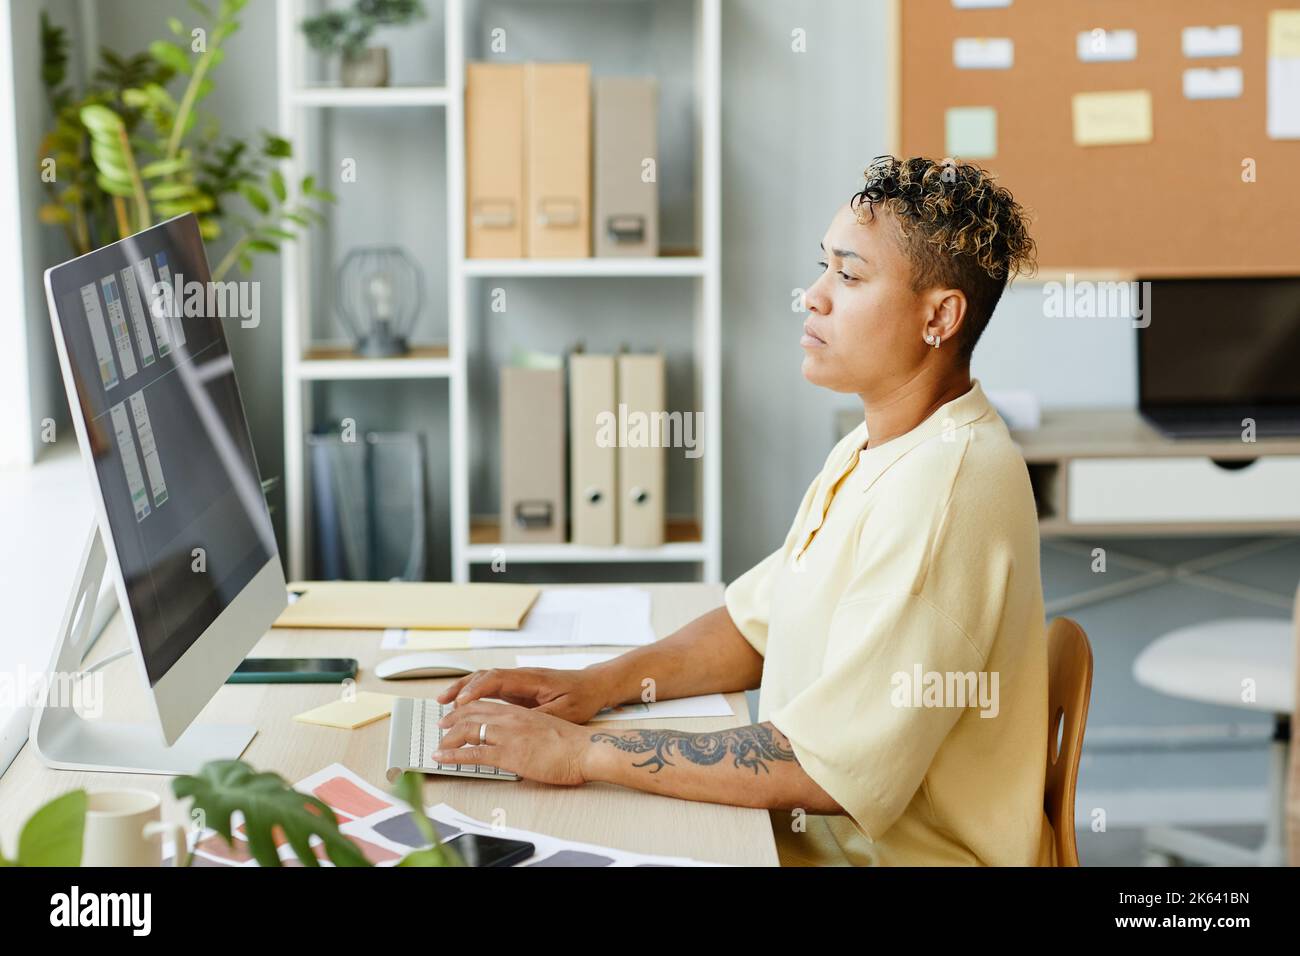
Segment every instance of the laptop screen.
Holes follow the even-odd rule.
[[[52,269],[48,279],[111,535],[105,542],[120,567],[150,683],[155,685],[277,552],[222,320],[217,314],[206,256],[194,217],[187,214]]]
[[[1202,279],[1151,280],[1148,327],[1138,329],[1139,399],[1142,410],[1175,407],[1229,408],[1276,406],[1300,406],[1300,278]]]

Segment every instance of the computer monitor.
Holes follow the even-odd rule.
[[[1240,436],[1245,418],[1254,421],[1256,438],[1300,434],[1300,290],[1300,277],[1152,279],[1149,289],[1149,325],[1138,328],[1139,409],[1158,429],[1175,436]]]
[[[117,726],[106,733],[98,720],[47,731],[42,741],[32,727],[38,748],[53,765],[86,766],[91,736],[116,769],[184,770],[203,758],[239,756],[252,728],[195,728],[181,735],[286,606],[286,588],[228,343],[226,326],[239,333],[240,315],[223,320],[234,284],[213,284],[196,217],[187,213],[46,271],[45,282],[54,336],[75,430],[90,476],[98,534],[141,676],[156,711],[156,728]],[[82,581],[83,596],[74,593],[64,630],[73,630],[80,600],[94,597]],[[94,577],[97,545],[92,535],[82,576]],[[83,738],[77,747],[60,743],[69,733]],[[80,666],[65,650],[62,666]]]

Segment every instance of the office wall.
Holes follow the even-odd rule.
[[[6,321],[2,336],[6,362],[13,357],[16,369],[4,364],[4,420],[0,425],[0,464],[30,463],[40,457],[46,446],[43,424],[52,419],[56,439],[69,422],[42,282],[44,268],[68,258],[69,247],[61,232],[41,226],[37,213],[46,196],[38,161],[48,113],[41,76],[40,17],[44,11],[54,23],[70,30],[69,71],[75,81],[81,74],[76,8],[72,0],[29,0],[4,4],[3,11],[12,40],[12,61],[2,85],[11,85],[12,100],[6,91],[3,109],[14,112],[0,121],[0,127],[16,130],[14,137],[4,143],[4,210],[0,215],[4,233],[1,268],[6,271],[0,286],[9,292],[12,321]]]

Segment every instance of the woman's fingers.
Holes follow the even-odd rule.
[[[483,672],[479,671],[475,671],[458,679],[440,693],[437,698],[438,702],[443,703],[449,703],[474,677]]]
[[[499,754],[500,748],[494,745],[477,745],[448,748],[445,743],[434,753],[432,758],[439,762],[446,763],[499,766]]]

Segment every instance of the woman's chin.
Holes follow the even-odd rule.
[[[808,353],[804,356],[801,367],[802,373],[806,380],[815,385],[822,386],[826,385],[826,377],[825,370],[815,354]]]

